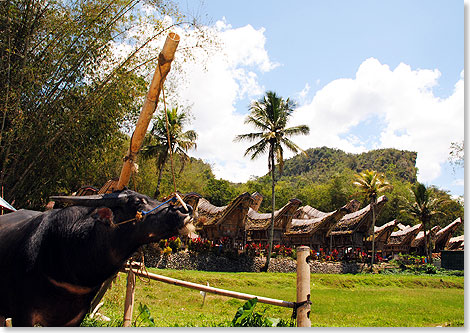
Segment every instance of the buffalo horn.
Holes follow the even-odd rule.
[[[51,196],[50,199],[56,202],[64,203],[81,206],[96,207],[102,206],[109,207],[113,207],[121,205],[127,201],[128,195],[121,193],[111,193],[107,194],[92,195],[82,196]]]

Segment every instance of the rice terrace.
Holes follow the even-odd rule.
[[[1,120],[0,135],[0,327],[464,327],[464,162],[463,25],[461,4],[401,0],[389,3],[356,1],[325,2],[300,0],[286,6],[275,1],[256,2],[111,0],[45,1],[0,1],[0,90]]]

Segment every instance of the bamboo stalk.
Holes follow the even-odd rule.
[[[173,32],[168,35],[163,48],[159,55],[158,64],[156,69],[145,101],[140,114],[136,127],[132,136],[130,146],[126,154],[116,190],[121,190],[128,185],[136,156],[139,151],[151,120],[158,103],[159,96],[163,86],[164,81],[171,68],[171,63],[174,58],[174,55],[180,39],[179,35]]]
[[[260,303],[264,303],[288,308],[294,308],[294,303],[286,301],[275,299],[258,296],[249,294],[236,292],[212,287],[199,284],[176,279],[148,272],[144,273],[135,269],[132,269],[135,275],[145,277],[158,281],[183,287],[197,290],[220,295],[225,296],[246,300],[252,299],[256,297]],[[130,271],[130,268],[126,267],[125,271]]]
[[[135,291],[135,287],[136,279],[133,270],[129,270],[128,272],[127,281],[126,296],[125,301],[124,308],[123,327],[130,327],[132,322],[132,317],[134,301]]]
[[[309,297],[310,299],[310,267],[306,260],[310,253],[310,248],[306,246],[301,246],[296,249],[297,255],[297,303],[307,301],[306,303],[298,307],[297,312],[297,327],[311,327],[311,322],[309,318],[310,310]]]

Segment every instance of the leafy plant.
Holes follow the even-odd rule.
[[[241,307],[239,307],[232,321],[230,326],[237,327],[293,327],[294,323],[292,320],[288,322],[282,319],[278,318],[265,317],[265,313],[266,309],[261,313],[253,311],[258,301],[257,297],[249,300]]]
[[[140,326],[143,324],[147,327],[156,327],[155,321],[154,320],[147,305],[140,303],[138,309],[139,313],[134,322],[134,326]],[[136,321],[140,320],[139,321],[139,322]]]
[[[169,247],[164,248],[163,253],[165,255],[173,254],[172,253],[173,251],[171,247],[167,246]]]
[[[179,237],[173,237],[168,240],[168,245],[172,250],[173,253],[177,253],[180,248],[182,243]]]

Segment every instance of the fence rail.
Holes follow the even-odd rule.
[[[295,303],[281,300],[264,297],[243,293],[226,290],[222,289],[199,284],[176,279],[152,273],[147,272],[143,272],[140,270],[132,268],[132,272],[137,276],[145,277],[154,280],[166,283],[197,290],[201,291],[239,299],[246,300],[252,299],[256,297],[260,303],[263,303],[278,306],[289,308],[294,308]],[[128,265],[125,269],[126,273],[130,271],[130,268]]]

